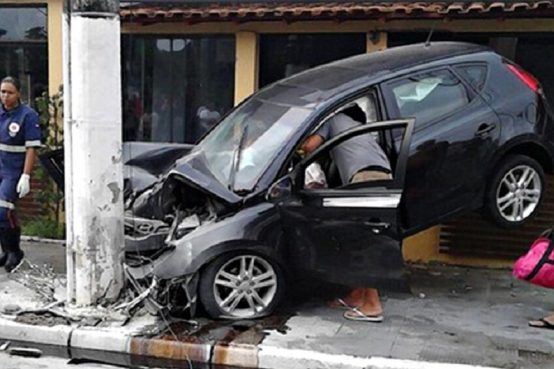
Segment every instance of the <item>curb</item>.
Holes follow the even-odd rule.
[[[284,369],[326,368],[357,369],[499,369],[490,367],[395,359],[380,357],[362,357],[340,354],[330,354],[316,351],[268,346],[261,344],[257,346],[252,345],[214,342],[190,342],[174,341],[152,338],[136,337],[129,333],[123,333],[119,328],[102,328],[56,326],[48,327],[24,324],[0,317],[0,339],[63,347],[70,353],[74,350],[79,353],[79,358],[97,360],[98,356],[87,357],[87,351],[103,352],[106,363],[118,365],[122,363],[111,357],[115,354],[129,355],[174,361],[175,363],[192,362],[216,365],[224,365],[255,369],[261,368]]]
[[[49,243],[54,244],[65,245],[66,241],[65,240],[55,239],[44,238],[35,236],[28,236],[22,235],[21,237],[21,241],[29,242],[42,243]]]

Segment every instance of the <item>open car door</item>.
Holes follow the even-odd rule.
[[[270,198],[274,198],[280,211],[289,247],[289,259],[297,271],[306,272],[316,277],[332,283],[355,287],[365,286],[380,288],[390,286],[392,281],[402,279],[404,272],[404,265],[401,252],[400,207],[409,148],[414,122],[410,119],[374,123],[351,129],[330,140],[299,163],[291,173],[273,186],[274,193],[270,192]],[[381,180],[346,184],[337,188],[311,189],[304,188],[304,175],[306,167],[315,161],[327,157],[332,148],[360,135],[374,134],[381,138],[391,136],[384,133],[390,130],[402,131],[402,139],[399,152],[389,155],[395,159],[390,163],[393,169],[393,178],[389,180]]]

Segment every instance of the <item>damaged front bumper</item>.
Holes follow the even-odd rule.
[[[190,318],[194,317],[196,312],[197,300],[198,272],[196,273],[166,280],[160,278],[154,274],[146,272],[144,267],[134,267],[124,264],[124,269],[126,278],[135,296],[129,301],[119,305],[116,309],[125,311],[128,314],[141,305],[152,315],[164,316],[167,313],[171,313],[188,314]]]

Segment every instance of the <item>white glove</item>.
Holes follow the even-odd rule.
[[[27,195],[30,191],[30,175],[28,174],[22,174],[19,180],[17,185],[16,190],[19,195],[19,198],[22,198]]]

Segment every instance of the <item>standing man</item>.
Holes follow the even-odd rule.
[[[343,184],[381,180],[392,179],[390,162],[386,155],[372,135],[370,133],[351,138],[331,150],[331,158],[337,167]],[[383,318],[383,311],[378,291],[377,289],[363,286],[358,286],[342,299],[338,299],[331,304],[335,306],[343,306],[349,309],[344,313],[344,317],[350,320],[370,322],[381,322]],[[311,153],[326,141],[348,130],[362,125],[362,123],[355,120],[344,113],[338,113],[323,123],[322,127],[312,135],[307,138],[301,147],[305,153]],[[367,98],[363,98],[356,101],[358,108],[367,105]],[[365,113],[366,118],[369,119],[369,114]]]
[[[15,203],[18,198],[22,198],[30,192],[30,175],[37,155],[36,151],[41,145],[41,134],[38,114],[31,108],[21,103],[20,99],[21,91],[20,84],[15,78],[7,77],[0,82],[0,98],[1,102],[0,111],[0,242],[2,250],[0,257],[0,266],[4,266],[7,272],[12,272],[22,261],[24,254],[20,247],[20,239],[21,231],[15,213]]]

